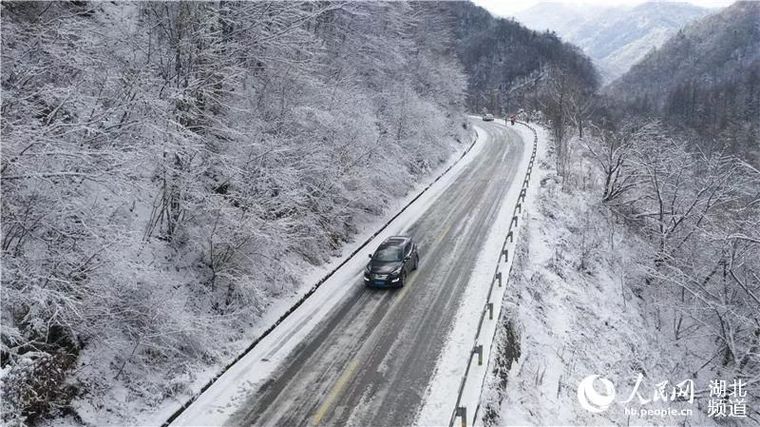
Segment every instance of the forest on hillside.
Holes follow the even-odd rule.
[[[450,2],[445,4],[454,17],[453,28],[457,52],[468,78],[467,105],[470,110],[478,113],[489,112],[499,115],[516,112],[521,108],[542,110],[542,102],[548,84],[560,80],[589,97],[599,86],[599,76],[591,61],[578,47],[564,42],[552,32],[539,33],[528,29],[514,20],[494,17],[487,11],[468,2]]]
[[[104,402],[106,391],[119,383],[129,397],[150,406],[188,387],[196,370],[229,358],[229,342],[249,337],[245,332],[276,297],[292,293],[301,283],[299,270],[323,263],[338,252],[364,222],[383,213],[389,201],[399,198],[472,138],[463,125],[465,75],[455,57],[445,15],[436,5],[419,3],[243,2],[2,2],[2,323],[3,415],[5,423],[65,414],[72,399],[85,396],[94,407],[117,405]]]
[[[2,266],[0,356],[2,423],[9,425],[44,423],[63,416],[73,423],[91,422],[106,413],[128,425],[139,411],[153,411],[170,399],[197,391],[193,384],[238,354],[273,304],[305,287],[304,277],[335,257],[362,229],[473,141],[466,113],[510,114],[522,109],[550,130],[552,181],[565,194],[592,194],[590,221],[572,230],[583,236],[577,269],[587,275],[592,254],[604,260],[617,249],[593,252],[621,231],[643,242],[635,264],[620,267],[631,279],[629,295],[650,307],[655,326],[681,347],[669,357],[760,383],[760,193],[760,96],[757,3],[744,2],[688,27],[600,94],[598,72],[580,50],[550,33],[537,33],[464,2],[103,2],[2,2],[2,151],[0,171],[2,182]],[[687,352],[694,345],[707,352]]]
[[[464,113],[481,107],[485,96],[521,80],[534,82],[551,68],[589,71],[589,60],[551,35],[532,32],[514,23],[498,20],[470,3],[255,2],[2,2],[2,331],[0,345],[4,422],[36,423],[48,417],[112,411],[126,422],[135,414],[128,400],[147,410],[176,395],[189,393],[196,375],[229,360],[252,339],[249,333],[274,302],[299,290],[305,273],[333,258],[369,222],[387,213],[387,208],[473,140]],[[493,107],[498,111],[508,96],[497,95]]]
[[[700,140],[700,146],[706,150],[724,150],[744,157],[756,166],[760,165],[760,71],[760,2],[744,1],[736,3],[722,12],[709,16],[682,29],[659,49],[653,51],[605,91],[620,108],[638,115],[663,118],[668,124],[684,131],[693,130],[692,139]]]
[[[709,14],[713,11],[690,2],[664,1],[646,1],[633,5],[606,2],[594,4],[582,3],[572,3],[540,2],[525,10],[517,12],[516,19],[530,28],[543,31],[547,30],[555,32],[564,40],[580,47],[593,61],[603,78],[603,83],[609,83],[622,75],[654,48],[657,48],[686,24]]]
[[[570,284],[607,283],[607,271],[618,281],[624,304],[640,307],[646,321],[641,336],[651,336],[669,352],[650,362],[667,365],[669,375],[708,384],[711,378],[736,378],[748,384],[750,400],[760,397],[755,386],[760,383],[760,160],[760,100],[758,87],[760,3],[739,2],[690,25],[600,93],[583,93],[567,74],[545,76],[538,104],[541,116],[552,137],[548,177],[541,185],[560,194],[550,197],[553,204],[563,203],[563,226],[570,231],[570,243],[562,241],[552,248],[562,254],[549,264],[549,274],[578,279]],[[748,419],[756,421],[760,418],[756,405],[748,405]],[[541,213],[552,220],[560,222],[551,211]],[[705,400],[699,408],[708,415]],[[518,277],[527,284],[536,279]]]

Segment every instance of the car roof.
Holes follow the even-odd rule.
[[[393,246],[400,246],[405,244],[411,240],[411,237],[407,236],[392,236],[385,239],[381,245],[382,247]]]

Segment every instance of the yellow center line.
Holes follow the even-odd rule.
[[[340,395],[343,393],[359,366],[360,355],[361,351],[351,358],[348,364],[331,388],[326,398],[317,410],[311,420],[310,424],[316,426],[320,425]],[[385,318],[394,310],[403,299],[414,282],[415,276],[408,279],[386,313]],[[443,230],[439,234],[432,247],[436,246],[447,237],[456,221],[449,221]],[[372,342],[374,335],[383,329],[377,326],[365,342]]]
[[[324,417],[328,412],[337,398],[343,391],[359,365],[358,360],[355,358],[350,361],[348,366],[341,375],[332,387],[326,399],[319,408],[312,419],[312,425],[320,425]]]
[[[350,361],[338,379],[331,388],[326,398],[315,413],[310,424],[315,426],[320,425],[325,416],[333,406],[338,397],[343,393],[346,387],[358,368],[361,350]],[[410,278],[409,280],[400,291],[398,296],[393,302],[387,312],[390,313],[397,304],[405,296],[413,282],[415,278]],[[371,342],[375,334],[382,328],[376,328],[370,336],[365,342]]]

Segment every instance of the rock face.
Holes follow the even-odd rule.
[[[651,50],[659,47],[669,38],[685,25],[710,13],[709,9],[702,8],[686,3],[656,2],[645,3],[632,8],[566,5],[549,2],[539,4],[516,15],[517,20],[534,29],[554,31],[564,39],[579,46],[595,61],[605,82],[609,82],[623,74],[634,64],[640,60]]]

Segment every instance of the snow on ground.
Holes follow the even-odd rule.
[[[460,383],[466,370],[468,358],[473,346],[480,315],[487,300],[487,296],[497,263],[505,278],[512,261],[510,255],[507,262],[499,262],[500,251],[512,219],[512,215],[530,159],[534,135],[526,126],[508,126],[518,133],[525,145],[519,170],[501,207],[497,222],[493,224],[489,237],[482,247],[461,302],[455,320],[437,364],[435,374],[426,391],[425,402],[418,415],[415,425],[432,426],[448,425],[455,406]],[[476,403],[479,399],[482,379],[485,374],[486,363],[478,368],[476,360],[470,369],[463,400]],[[490,353],[490,341],[499,315],[500,305],[494,304],[494,320],[485,320],[478,343],[483,345],[484,351],[483,358],[487,361]],[[490,300],[499,303],[504,288],[494,287],[494,294]],[[473,411],[476,405],[470,404],[468,410]],[[469,412],[467,416],[470,420],[474,412]],[[503,120],[495,121],[506,126]]]
[[[359,284],[361,271],[366,264],[367,254],[371,253],[380,242],[391,235],[401,234],[419,218],[445,189],[455,180],[467,164],[476,156],[487,141],[488,135],[475,125],[478,140],[468,154],[463,158],[444,176],[430,187],[427,191],[369,243],[366,248],[355,255],[269,335],[262,340],[255,348],[223,375],[186,410],[172,425],[220,425],[243,403],[249,392],[254,389],[269,376],[306,335],[337,305],[347,293],[350,284]],[[304,278],[304,286],[299,293],[279,301],[269,309],[262,321],[260,332],[273,323],[323,276],[347,259],[353,251],[374,234],[385,222],[421,192],[427,184],[420,184],[405,198],[397,201],[388,211],[389,215],[366,225],[353,244],[347,245],[343,250],[343,254],[328,264],[315,269]],[[159,424],[168,418],[182,403],[178,401],[142,419],[140,424]],[[195,383],[194,390],[198,390],[222,367],[217,367]],[[461,157],[461,152],[452,155],[451,160],[431,176],[436,176]]]
[[[656,382],[669,381],[665,389],[668,395],[674,384],[687,379],[672,374],[684,368],[667,353],[675,351],[678,344],[661,332],[656,331],[653,319],[649,317],[645,300],[632,294],[633,284],[642,280],[642,276],[626,277],[619,272],[628,271],[644,243],[620,227],[611,234],[602,209],[597,209],[598,196],[590,191],[563,192],[545,150],[539,145],[538,168],[533,192],[527,194],[532,206],[526,213],[511,277],[508,283],[500,325],[514,324],[513,332],[502,326],[497,333],[497,344],[502,352],[516,353],[516,362],[491,359],[482,405],[486,406],[484,423],[488,425],[670,425],[687,422],[693,425],[714,425],[698,408],[697,403],[661,402],[640,403],[636,395],[629,403],[619,403],[631,397],[639,373],[643,374],[643,382],[638,390],[644,399],[652,400]],[[615,385],[617,396],[606,411],[591,413],[581,407],[578,397],[578,383],[590,374],[605,377]],[[692,410],[692,415],[640,414],[640,409],[664,412],[667,408]],[[633,409],[633,414],[626,413],[626,408]]]

